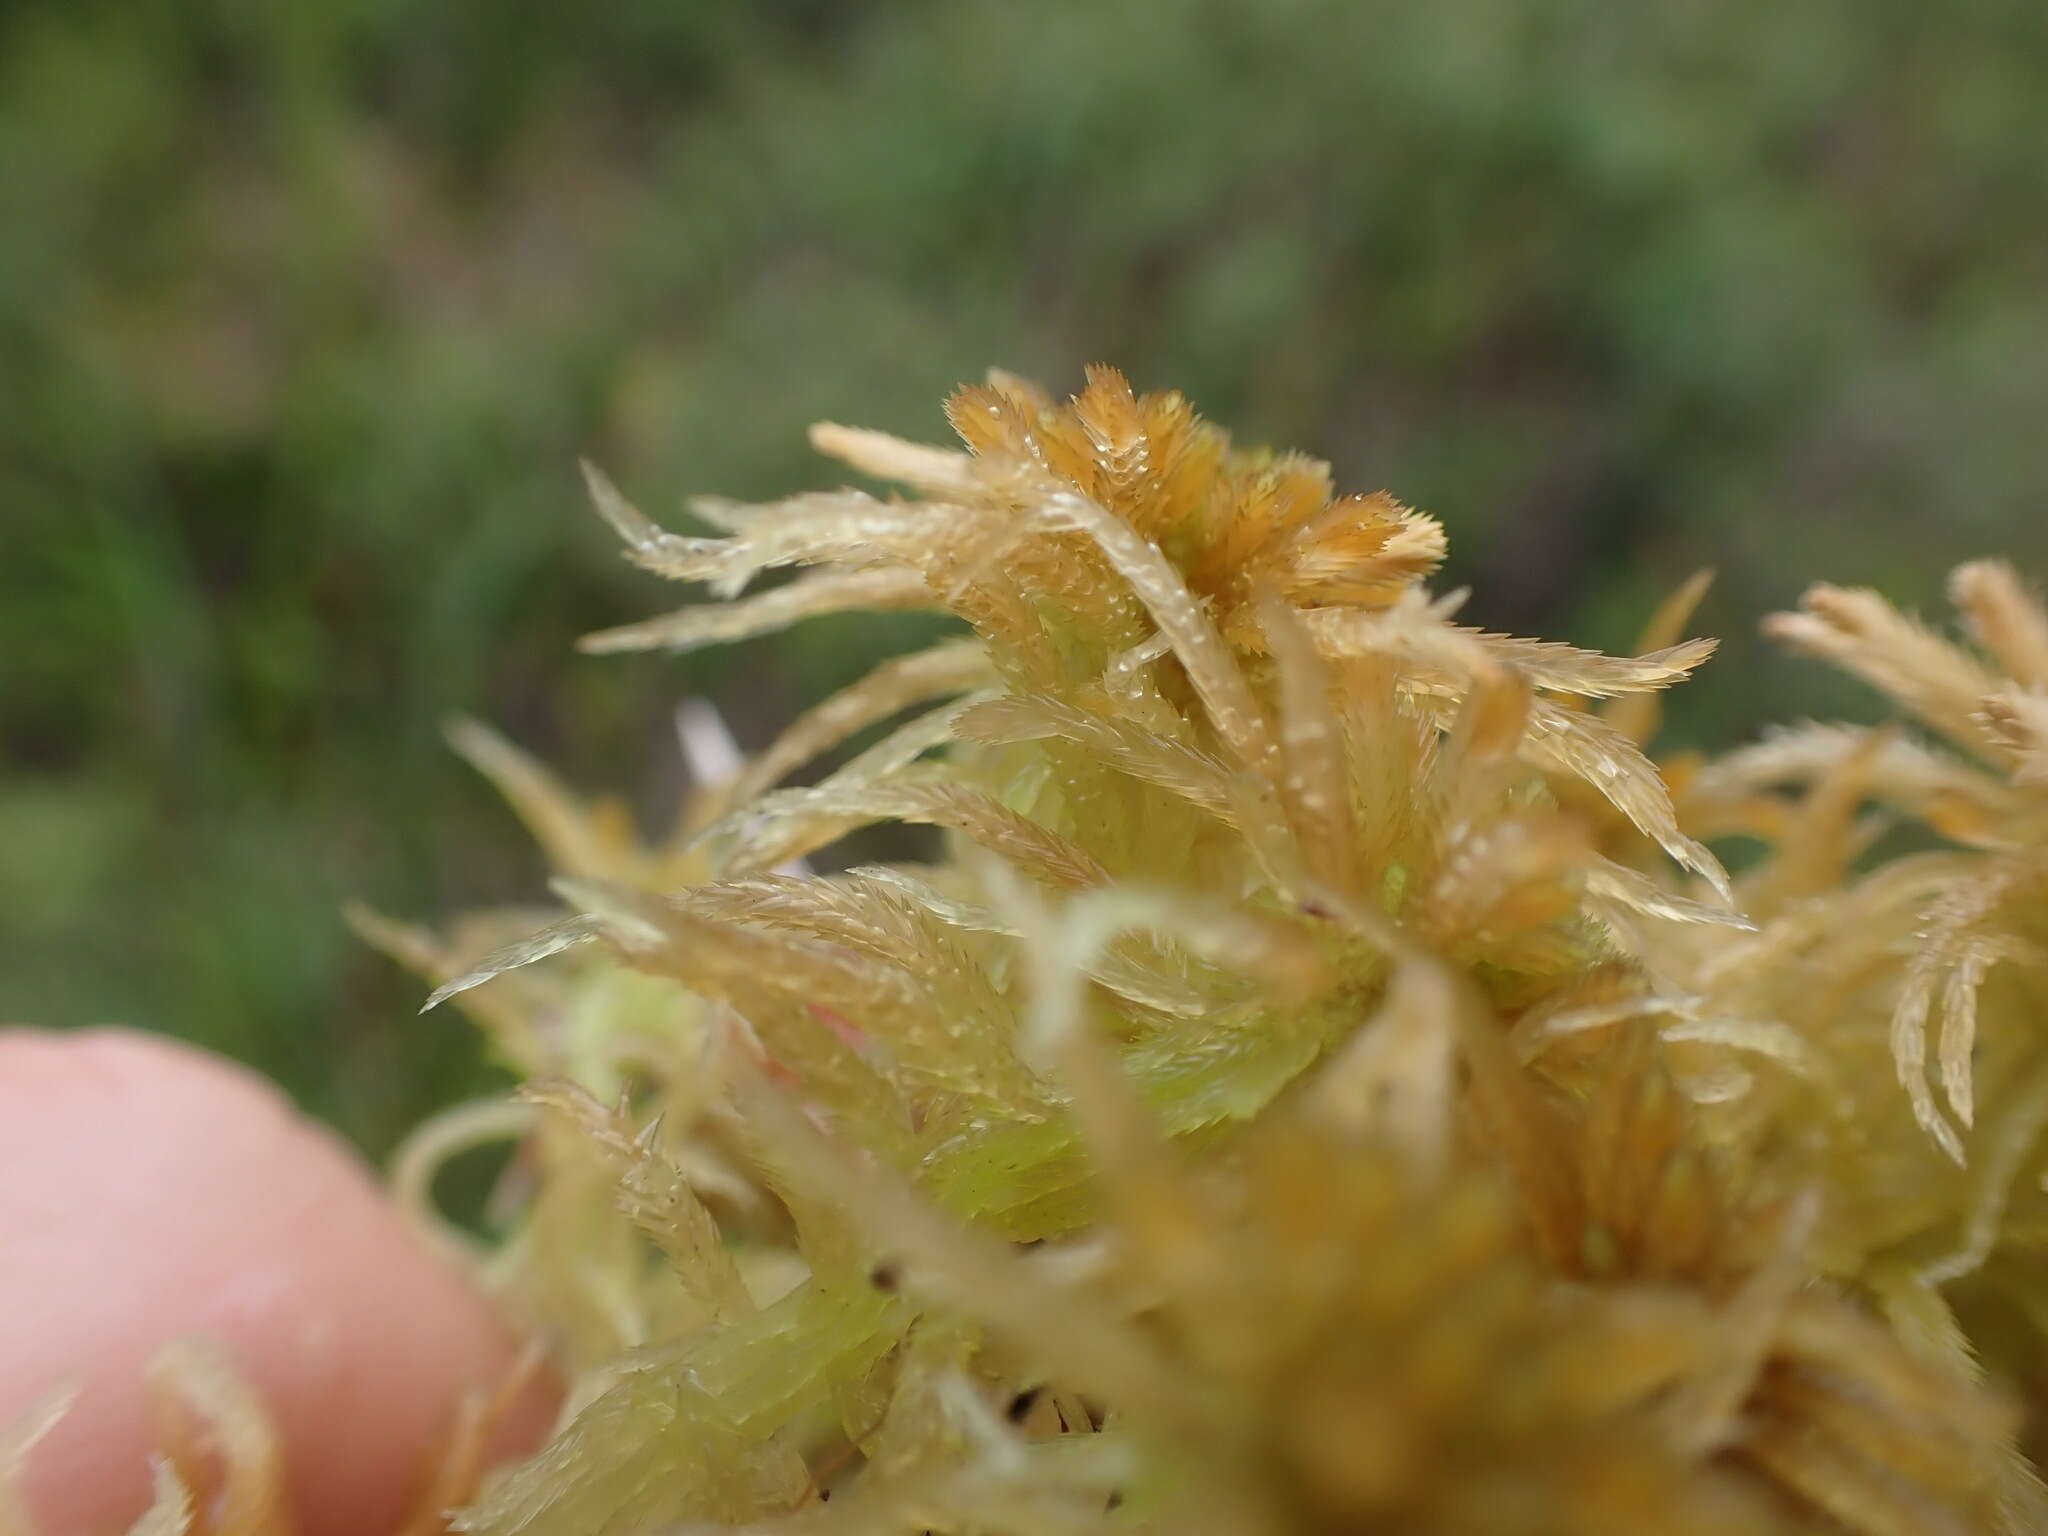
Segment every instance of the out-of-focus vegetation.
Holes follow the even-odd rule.
[[[451,712],[479,713],[592,787],[616,787],[665,818],[682,783],[668,724],[680,695],[715,698],[747,741],[901,637],[848,623],[682,662],[575,657],[577,632],[641,616],[668,594],[623,567],[581,507],[573,460],[590,452],[654,512],[691,490],[767,496],[817,482],[795,428],[822,415],[932,437],[941,393],[995,361],[1066,388],[1099,356],[1252,435],[1326,454],[1348,487],[1387,487],[1444,517],[1480,621],[1621,645],[1661,591],[1702,562],[1723,571],[1702,623],[1731,644],[1676,708],[1675,732],[1730,741],[1758,719],[1853,708],[1854,695],[1753,640],[1754,619],[1821,575],[1928,604],[1955,559],[1995,549],[2048,576],[2048,12],[2032,0],[1590,4],[1567,0],[1446,0],[1429,6],[1224,0],[540,4],[530,0],[70,3],[0,15],[0,1014],[59,1025],[114,1018],[184,1034],[253,1062],[372,1147],[483,1073],[464,1029],[411,1016],[419,991],[341,927],[349,897],[410,917],[540,890],[525,839],[439,738]]]

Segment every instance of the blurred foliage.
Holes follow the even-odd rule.
[[[768,496],[819,481],[794,428],[822,416],[934,437],[941,393],[995,361],[1066,388],[1099,356],[1240,431],[1328,455],[1348,487],[1387,487],[1444,517],[1479,620],[1613,646],[1696,564],[1723,570],[1703,623],[1731,644],[1676,712],[1680,735],[1731,741],[1761,718],[1852,709],[1854,695],[1753,640],[1755,618],[1823,574],[1925,604],[1955,559],[1997,549],[2048,572],[2048,177],[2048,12],[2032,0],[1721,0],[1445,0],[1425,6],[1302,0],[952,0],[644,0],[577,8],[525,0],[75,1],[0,10],[0,858],[0,1016],[61,1025],[113,1018],[186,1035],[253,1062],[372,1148],[438,1101],[489,1082],[464,1029],[411,1016],[417,989],[352,939],[335,914],[353,896],[408,917],[541,891],[524,839],[439,739],[445,717],[470,711],[659,820],[681,787],[669,711],[688,692],[717,699],[746,741],[904,636],[843,623],[683,662],[576,658],[573,636],[664,602],[581,511],[574,457],[590,452],[653,511],[694,490]]]

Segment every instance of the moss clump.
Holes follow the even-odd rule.
[[[2048,1508],[2023,1448],[2039,1419],[2048,1035],[2039,1025],[2048,916],[2048,617],[2002,566],[1965,566],[1955,588],[1979,651],[1950,644],[1866,594],[1820,589],[1774,629],[1890,692],[1913,722],[1881,731],[1806,725],[1716,761],[1652,762],[1657,696],[1712,650],[1680,636],[1703,582],[1673,598],[1633,658],[1483,633],[1422,585],[1444,552],[1442,529],[1384,494],[1339,497],[1317,461],[1235,448],[1176,395],[1141,396],[1101,368],[1066,405],[1002,374],[948,404],[964,453],[823,425],[816,446],[909,495],[830,490],[763,507],[697,503],[715,537],[663,532],[593,474],[595,498],[637,563],[721,598],[591,639],[591,649],[694,648],[845,608],[941,609],[967,630],[812,709],[650,850],[479,727],[458,742],[514,798],[555,863],[565,918],[476,920],[447,939],[373,923],[375,934],[442,980],[532,1084],[518,1103],[459,1111],[422,1133],[406,1181],[471,1141],[517,1136],[510,1237],[482,1262],[546,1335],[576,1387],[556,1440],[494,1482],[457,1522],[487,1536],[588,1536],[724,1524],[833,1531],[2018,1532],[2048,1529]],[[811,874],[805,859],[878,820],[944,828],[940,862]],[[1872,863],[1881,813],[1924,821],[1939,847]],[[879,738],[809,787],[779,787],[792,772],[880,726]],[[1732,882],[1706,845],[1740,832],[1767,854]]]

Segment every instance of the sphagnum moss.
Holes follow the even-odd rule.
[[[1981,656],[1929,633],[1870,594],[1818,589],[1773,631],[1892,694],[1913,727],[1803,726],[1714,762],[1649,760],[1658,696],[1712,650],[1680,636],[1703,581],[1673,597],[1635,658],[1482,633],[1421,585],[1444,553],[1442,529],[1384,494],[1339,497],[1317,461],[1237,449],[1186,405],[1098,368],[1069,405],[1001,374],[948,403],[964,453],[821,425],[816,446],[909,495],[833,490],[762,507],[698,502],[717,538],[664,532],[593,472],[594,497],[638,564],[724,598],[590,638],[591,650],[691,649],[849,607],[939,609],[969,632],[881,670],[808,713],[652,850],[480,726],[456,735],[543,842],[569,916],[478,918],[445,940],[364,917],[372,937],[443,981],[531,1083],[517,1102],[455,1110],[416,1139],[399,1181],[418,1200],[438,1159],[481,1140],[520,1138],[512,1235],[478,1262],[545,1334],[576,1387],[554,1442],[486,1487],[452,1523],[485,1536],[625,1536],[713,1526],[841,1532],[2027,1532],[2048,1530],[2048,1503],[2020,1446],[2040,1405],[2048,1212],[2037,1140],[2048,1117],[2048,616],[2003,566],[1964,566],[1955,589]],[[941,863],[806,874],[806,855],[883,819],[945,828]],[[1944,846],[1871,866],[1881,813],[1924,820]],[[803,765],[892,720],[881,738],[809,788],[777,787]],[[1731,883],[1705,842],[1740,831],[1769,854]],[[795,579],[741,596],[756,576],[789,565]]]

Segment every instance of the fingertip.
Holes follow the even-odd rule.
[[[417,1490],[423,1452],[434,1443],[465,1390],[496,1386],[517,1358],[521,1341],[464,1274],[408,1226],[355,1155],[328,1131],[301,1118],[278,1090],[243,1068],[163,1038],[108,1028],[66,1034],[0,1029],[0,1231],[8,1235],[8,1262],[0,1267],[0,1426],[12,1421],[65,1379],[79,1383],[79,1400],[31,1457],[25,1482],[50,1536],[90,1536],[123,1528],[149,1500],[144,1371],[172,1338],[206,1336],[261,1395],[282,1436],[291,1501],[304,1536],[361,1536],[393,1528]],[[499,1448],[514,1453],[537,1442],[552,1411],[553,1389],[543,1377],[529,1384],[503,1422]]]

